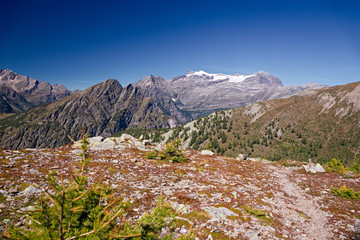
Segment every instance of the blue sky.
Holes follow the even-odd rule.
[[[236,1],[219,0],[195,1],[155,1],[122,0],[116,1],[69,1],[65,0],[39,1],[16,0],[18,1],[1,1],[0,56],[0,69],[9,68],[17,73],[53,83],[60,83],[71,89],[83,89],[110,78],[116,78],[124,86],[151,74],[168,78],[185,74],[190,70],[202,70],[212,73],[253,73],[262,69],[280,78],[285,85],[297,85],[315,81],[321,84],[332,85],[343,84],[360,80],[360,4],[355,1],[306,1],[275,1],[240,0]]]

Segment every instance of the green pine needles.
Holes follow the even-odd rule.
[[[9,239],[59,239],[63,240],[82,239],[173,239],[172,230],[176,213],[172,209],[170,205],[160,198],[157,205],[150,213],[144,214],[142,218],[135,223],[131,224],[127,219],[127,211],[129,207],[129,201],[124,201],[122,197],[107,186],[101,183],[101,176],[95,182],[90,184],[86,175],[90,159],[88,151],[89,149],[89,141],[84,133],[80,144],[81,152],[81,159],[78,167],[71,166],[73,171],[72,178],[65,180],[63,176],[57,177],[54,172],[47,176],[48,187],[43,194],[38,200],[34,211],[21,212],[27,216],[27,224],[21,227],[9,226],[4,236]],[[161,238],[159,235],[164,227],[168,229],[167,234],[162,233]]]

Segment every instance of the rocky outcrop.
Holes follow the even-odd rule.
[[[16,112],[20,112],[28,109],[32,106],[34,106],[52,102],[59,100],[71,94],[71,91],[62,85],[58,84],[51,85],[50,83],[36,80],[27,76],[20,75],[13,72],[9,69],[4,70],[0,69],[0,87],[10,89],[14,92],[21,97],[17,97],[16,101],[5,101],[10,108],[5,109],[0,109],[1,111]],[[6,98],[10,98],[10,96],[15,94],[7,92],[2,90],[1,93]]]

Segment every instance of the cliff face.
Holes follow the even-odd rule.
[[[6,97],[3,98],[4,105],[9,105],[12,107],[8,108],[0,109],[1,112],[20,112],[28,109],[34,106],[48,103],[56,101],[61,99],[71,94],[71,91],[62,85],[58,84],[51,85],[50,83],[36,80],[27,76],[20,75],[15,73],[8,69],[4,70],[0,69],[0,80],[1,94]],[[18,96],[15,98],[10,99],[10,96],[15,94],[12,92],[16,92]],[[4,92],[3,88],[10,89],[5,91]],[[8,91],[12,90],[11,93]]]
[[[169,122],[175,120],[171,117],[166,115],[156,101],[142,95],[138,88],[129,85],[124,89],[117,80],[109,79],[82,92],[71,95],[59,101],[38,107],[9,118],[0,121],[0,147],[16,148],[37,147],[52,147],[64,145],[69,142],[68,135],[78,137],[83,127],[90,136],[101,135],[105,137],[109,136],[128,127],[140,127],[144,128],[161,127],[169,127]]]

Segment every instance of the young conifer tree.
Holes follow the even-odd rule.
[[[157,206],[150,213],[144,214],[142,218],[135,224],[131,224],[126,218],[129,202],[123,201],[122,196],[116,196],[116,193],[107,186],[101,183],[101,176],[95,182],[90,184],[86,175],[90,159],[88,154],[89,150],[89,141],[84,133],[80,144],[81,150],[81,159],[77,168],[71,165],[73,171],[72,178],[65,181],[63,176],[57,177],[54,172],[46,177],[48,185],[42,196],[38,199],[38,204],[33,211],[22,212],[27,216],[27,225],[21,228],[12,226],[8,227],[4,236],[9,239],[59,239],[63,240],[82,239],[172,239],[172,224],[175,218],[175,214],[170,205],[159,199]],[[169,234],[159,237],[160,231],[166,227],[170,229]]]

